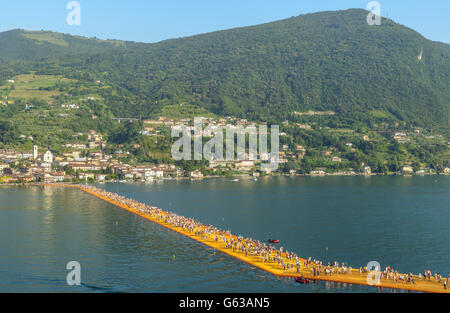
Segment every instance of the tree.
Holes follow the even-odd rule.
[[[8,121],[0,121],[0,141],[6,144],[14,143],[18,138],[19,134],[18,133],[18,128],[10,122]]]
[[[129,122],[124,125],[123,124],[119,124],[119,126],[114,130],[112,132],[109,138],[111,142],[119,144],[130,143],[136,139],[139,135],[139,134],[142,129],[142,122],[138,121],[132,121],[134,122]]]

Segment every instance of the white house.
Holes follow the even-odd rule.
[[[366,175],[370,175],[371,173],[371,167],[366,165],[362,167],[362,172]]]
[[[47,163],[53,163],[53,154],[49,151],[48,151],[44,153],[43,157],[43,161]]]
[[[203,174],[198,170],[197,170],[190,172],[190,178],[193,179],[201,179],[203,178]]]
[[[402,167],[401,171],[403,175],[413,174],[414,173],[414,169],[410,166],[408,166],[406,165]]]
[[[108,175],[102,174],[98,174],[96,177],[97,180],[100,181],[105,181],[107,176]]]

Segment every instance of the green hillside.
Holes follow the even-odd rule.
[[[100,40],[96,39],[70,35],[47,31],[29,31],[20,29],[16,29],[0,33],[0,62],[12,61],[17,60],[28,61],[60,55],[88,54],[99,53],[110,50],[114,51],[123,50],[134,43],[127,43],[122,41],[110,40]]]
[[[86,142],[85,134],[94,129],[109,139],[108,151],[127,150],[131,152],[123,162],[170,162],[171,130],[165,126],[146,130],[147,135],[139,133],[144,127],[142,122],[118,123],[116,117],[154,119],[160,117],[179,120],[196,116],[210,117],[216,120],[229,115],[256,121],[280,124],[280,144],[290,159],[282,169],[285,173],[295,168],[306,174],[315,168],[326,168],[330,171],[354,169],[358,171],[366,163],[377,173],[398,172],[403,164],[412,164],[416,170],[421,168],[441,171],[449,164],[450,54],[449,44],[430,41],[414,31],[387,19],[379,26],[369,26],[366,22],[367,10],[352,10],[308,14],[266,24],[216,32],[150,44],[99,40],[48,32],[11,31],[1,34],[0,61],[0,147],[13,147],[30,150],[33,145],[45,146],[58,154],[71,150],[66,145],[79,140]],[[298,157],[298,145],[305,147],[306,155]]]
[[[449,45],[428,40],[415,31],[384,18],[381,26],[369,26],[366,22],[367,10],[352,9],[343,11],[324,12],[297,16],[288,19],[250,27],[239,28],[160,42],[155,44],[129,44],[71,37],[67,35],[23,32],[20,41],[34,46],[30,50],[17,45],[14,51],[17,56],[29,54],[53,57],[47,61],[32,65],[8,66],[0,78],[32,69],[41,74],[64,75],[69,78],[106,81],[112,88],[102,96],[115,116],[154,116],[164,112],[164,107],[182,103],[199,106],[215,115],[230,115],[279,123],[286,119],[298,122],[320,121],[322,125],[334,128],[378,127],[387,125],[418,126],[441,131],[448,134],[450,103],[450,52]],[[66,44],[78,48],[73,51],[94,53],[67,57],[58,55],[67,49]],[[297,114],[308,111],[332,111],[337,114],[314,116]],[[0,55],[4,57],[9,48],[1,46]]]
[[[303,15],[276,22],[165,41],[118,53],[108,52],[65,62],[64,66],[70,68],[74,66],[92,73],[108,73],[108,80],[137,97],[137,102],[115,108],[117,112],[136,116],[157,113],[167,104],[171,105],[183,102],[197,104],[216,114],[244,116],[262,120],[276,120],[298,118],[291,113],[312,110],[330,110],[336,112],[333,121],[341,126],[355,123],[400,122],[421,126],[441,128],[448,128],[450,101],[450,53],[447,45],[430,41],[414,31],[385,18],[380,26],[369,26],[366,22],[367,11],[356,9],[343,11],[318,13]],[[383,113],[375,116],[366,113],[374,110]]]

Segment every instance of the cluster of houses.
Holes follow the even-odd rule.
[[[172,119],[164,117],[159,117],[158,119],[150,120],[143,120],[144,127],[140,134],[152,136],[157,136],[159,132],[156,128],[160,126],[170,127],[177,126],[186,126],[189,130],[194,131],[194,121],[188,118],[176,119]],[[258,124],[255,122],[248,121],[247,119],[241,119],[228,116],[221,118],[215,118],[199,117],[203,125],[220,128],[224,129],[228,127],[242,127],[263,125],[267,123]],[[194,134],[194,136],[207,136],[207,135],[204,129],[199,133]],[[285,135],[287,134],[282,133],[281,136]]]
[[[245,160],[241,161],[222,161],[214,160],[209,162],[209,169],[216,170],[222,170],[229,169],[240,172],[248,172],[253,173],[258,170],[260,161],[250,161],[254,159],[264,159],[265,155],[259,155],[255,156],[246,153]],[[193,119],[172,119],[164,117],[159,117],[158,119],[150,120],[144,120],[144,128],[141,134],[152,136],[159,136],[158,126],[172,127],[179,125],[183,125],[187,126],[189,130],[194,131]],[[251,122],[246,119],[233,118],[228,116],[221,118],[210,118],[202,117],[202,124],[225,128],[226,127],[241,126],[245,127],[250,126],[259,126],[255,122]],[[294,161],[303,159],[306,154],[306,148],[301,145],[296,145],[294,149],[285,144],[280,147],[278,162],[281,164],[286,163],[290,160]],[[322,156],[328,161],[334,163],[341,163],[343,160],[339,152],[331,147],[321,152]],[[358,173],[351,169],[331,173],[337,175],[355,175],[359,174],[368,175],[372,175],[372,170],[370,166],[363,163]],[[415,174],[433,174],[433,170],[427,169],[420,169],[415,172],[411,165],[406,164],[400,169],[400,174],[406,175]],[[393,138],[400,143],[406,143],[410,142],[410,135],[405,132],[395,132]],[[315,168],[311,171],[311,175],[330,175],[326,168]],[[302,129],[311,129],[311,125],[305,124],[295,123],[295,126]],[[345,145],[350,151],[355,152],[356,150],[351,142],[346,142]],[[202,173],[191,173],[191,178],[200,178]],[[301,115],[313,115],[321,113],[312,112],[298,113]],[[204,131],[198,132],[192,136],[207,136]],[[370,141],[369,135],[362,135],[361,139],[364,141]],[[415,129],[414,134],[419,134],[421,129]],[[443,172],[449,174],[449,169],[445,168]],[[288,125],[289,121],[284,121],[282,125]],[[333,115],[335,112],[326,112],[326,114]],[[287,136],[282,131],[279,136]],[[295,169],[290,172],[296,173]]]
[[[420,128],[416,128],[412,131],[407,132],[405,131],[399,131],[394,133],[393,138],[395,140],[400,143],[406,144],[411,142],[411,139],[416,138],[420,136],[426,139],[431,140],[429,139],[436,140],[441,140],[445,143],[444,139],[443,135],[439,134],[431,135],[425,135],[420,133],[422,133],[422,129]],[[450,142],[448,140],[446,143],[449,147],[450,146]]]
[[[116,173],[120,173],[124,179],[128,180],[141,181],[152,181],[155,179],[162,179],[165,177],[179,177],[184,175],[184,171],[172,164],[166,164],[152,165],[148,164],[136,165],[120,164],[120,165],[112,167]]]
[[[216,118],[200,117],[203,124],[207,125],[211,125],[221,127],[225,127],[230,125],[243,126],[257,126],[257,122],[251,122],[246,119],[228,116],[221,118]],[[193,125],[193,120],[189,118],[175,119],[164,117],[160,117],[157,119],[149,120],[143,120],[144,125],[166,126],[187,125]]]
[[[1,175],[0,181],[4,183],[15,182],[30,182],[39,180],[44,178],[46,174],[49,176],[56,176],[56,180],[61,177],[61,172],[52,171],[52,164],[54,161],[54,156],[49,150],[44,153],[38,153],[38,147],[34,146],[32,151],[19,152],[14,149],[0,149],[0,159],[4,160],[0,164]],[[18,166],[18,162],[26,162],[26,166]]]
[[[119,163],[118,158],[126,156],[129,152],[119,150],[113,155],[109,155],[104,152],[106,142],[101,135],[92,130],[87,133],[88,142],[75,142],[64,145],[71,152],[66,152],[61,155],[55,156],[52,152],[48,150],[44,152],[40,151],[37,145],[33,146],[33,151],[17,151],[14,149],[0,149],[0,183],[33,182],[90,181],[88,180],[100,181],[104,181],[108,179],[108,175],[112,174],[125,180],[150,181],[156,179],[161,179],[168,176],[173,177],[185,175],[182,171],[171,164],[147,165],[131,165]],[[85,136],[81,133],[76,133],[74,137]]]
[[[80,150],[89,149],[97,149],[95,148],[104,149],[106,146],[106,140],[103,140],[103,136],[99,134],[92,130],[90,130],[87,135],[88,139],[88,143],[87,144],[82,142],[73,142],[63,145],[67,148]],[[81,133],[76,133],[78,134],[74,134],[74,137],[78,137],[84,135]]]
[[[408,136],[405,132],[396,132],[393,138],[400,143],[406,143],[410,142],[410,138]]]
[[[146,181],[151,181],[155,179],[161,179],[168,176],[172,177],[183,176],[184,172],[172,164],[146,165],[133,165],[123,164],[109,156],[98,155],[96,154],[90,157],[79,157],[79,152],[66,153],[62,156],[54,156],[50,150],[43,153],[38,151],[38,147],[34,146],[33,151],[29,152],[18,152],[13,149],[6,149],[0,150],[0,182],[5,183],[30,182],[45,182],[50,183],[66,181],[87,181],[92,180],[101,182],[107,180],[109,174],[105,173],[116,174],[125,180]]]
[[[75,104],[61,104],[62,109],[63,108],[74,109],[78,109],[80,108],[79,105]]]
[[[171,177],[189,177],[193,179],[203,179],[203,173],[199,170],[186,172],[172,164],[150,164],[134,165],[124,164],[118,160],[129,155],[129,151],[117,150],[111,154],[105,154],[106,141],[101,135],[92,130],[87,133],[77,133],[73,135],[75,141],[64,144],[66,152],[55,156],[51,151],[39,151],[38,146],[34,146],[32,151],[17,151],[13,149],[0,149],[0,183],[32,182],[36,181],[45,182],[76,181],[105,181],[113,177],[125,180],[142,181],[151,181]],[[214,171],[224,172],[229,171],[257,175],[261,170],[261,160],[267,160],[269,155],[252,155],[246,152],[243,160],[213,160],[209,161],[207,168]],[[157,134],[157,126],[188,125],[193,128],[191,119],[185,119],[175,120],[162,117],[155,120],[145,120],[143,134]],[[279,152],[279,163],[283,164],[291,160],[303,160],[307,150],[305,146],[297,145],[293,147],[283,144]],[[244,126],[255,125],[245,119],[227,117],[219,119],[203,118],[203,123],[224,127],[230,124]],[[322,156],[331,162],[341,163],[342,159],[336,149],[330,148],[321,152]],[[405,175],[418,174],[434,174],[428,169],[420,169],[416,171],[411,165],[405,164],[401,169],[401,174]],[[329,175],[326,168],[313,168],[310,175]],[[360,174],[371,175],[373,170],[366,164],[362,164]],[[396,133],[394,139],[401,141],[409,140],[405,133]],[[357,175],[352,168],[336,174],[340,175]],[[354,150],[352,143],[349,142],[345,144],[349,149]],[[444,174],[450,174],[450,167],[443,170]],[[290,173],[295,174],[296,170],[291,169]],[[362,140],[369,140],[366,135]],[[264,171],[270,172],[270,168]]]

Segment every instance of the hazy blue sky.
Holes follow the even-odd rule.
[[[49,30],[104,39],[118,39],[150,42],[242,26],[253,25],[290,17],[296,15],[326,10],[335,10],[351,8],[365,8],[369,1],[349,0],[223,0],[78,0],[81,6],[81,26],[68,26],[65,19],[70,10],[65,9],[69,0],[0,0],[0,31],[18,28],[33,30]],[[388,0],[381,0],[381,14],[416,30],[429,39],[450,43],[450,0]]]

